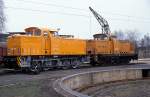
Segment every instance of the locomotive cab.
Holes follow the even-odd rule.
[[[58,30],[54,29],[50,29],[44,28],[41,29],[37,27],[30,27],[25,29],[26,35],[33,36],[46,36],[44,37],[53,36],[57,36],[58,34]]]
[[[23,54],[23,56],[30,55],[41,55],[50,54],[50,44],[49,45],[45,45],[51,42],[50,41],[50,38],[56,36],[56,33],[58,33],[58,30],[54,29],[50,29],[44,28],[41,29],[37,27],[30,27],[25,29],[25,34],[23,35],[13,35],[8,38],[8,55],[10,56],[14,56],[18,55],[22,56]]]
[[[105,40],[109,39],[109,36],[106,34],[95,34],[93,36],[95,41],[96,40]]]

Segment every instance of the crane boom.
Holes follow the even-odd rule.
[[[111,31],[110,30],[108,22],[99,14],[94,10],[90,7],[89,8],[90,10],[93,14],[101,26],[102,32],[102,34],[110,34]]]

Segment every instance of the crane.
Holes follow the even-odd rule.
[[[101,26],[102,32],[102,34],[105,34],[110,35],[110,31],[111,33],[108,22],[99,14],[94,10],[90,7],[89,8],[90,10],[93,14]]]

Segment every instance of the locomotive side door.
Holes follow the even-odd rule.
[[[49,55],[50,53],[50,39],[49,32],[44,32],[43,35],[43,40],[42,45],[43,43],[42,47],[43,51],[42,49],[44,55]]]

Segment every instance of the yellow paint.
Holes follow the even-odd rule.
[[[91,51],[92,54],[134,54],[134,47],[132,43],[128,41],[122,40],[121,41],[116,39],[115,39],[111,38],[113,39],[99,40],[88,40],[87,43],[87,52],[90,51]]]
[[[114,38],[102,40],[84,40],[78,39],[61,37],[55,33],[58,32],[59,28],[58,30],[56,29],[41,28],[33,27],[28,27],[30,28],[26,28],[25,30],[27,34],[25,35],[14,35],[9,37],[7,47],[8,45],[8,56],[19,56],[38,55],[86,55],[86,53],[90,51],[93,54],[134,54],[134,46],[128,41],[121,41]],[[39,35],[35,34],[38,32],[42,34]],[[29,32],[33,33],[32,34],[31,36]]]
[[[8,42],[7,47],[8,45],[8,55],[11,56],[19,56],[36,55],[85,55],[86,53],[86,41],[84,40],[77,39],[71,38],[73,39],[68,38],[64,38],[54,34],[57,32],[57,29],[40,28],[34,27],[30,27],[24,30],[27,32],[25,33],[32,32],[32,35],[15,35],[11,36],[8,38]],[[34,33],[39,32],[42,34],[38,36]]]

